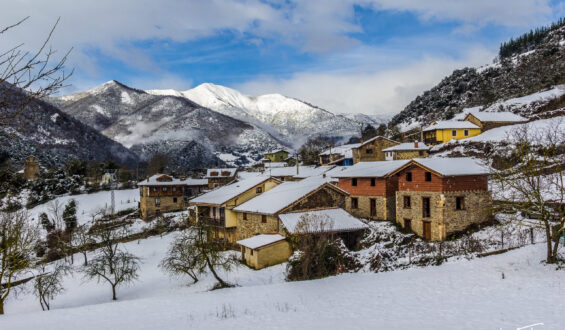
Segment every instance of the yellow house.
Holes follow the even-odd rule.
[[[447,142],[453,139],[459,140],[475,136],[481,134],[481,128],[478,126],[468,121],[439,121],[432,124],[424,129],[423,128],[424,138],[424,142],[429,145],[432,145]]]
[[[284,235],[278,234],[260,234],[237,242],[241,247],[241,258],[249,266],[253,268],[258,269],[278,264],[287,261],[292,254],[292,250]]]
[[[234,244],[238,239],[236,230],[237,226],[237,217],[233,209],[237,206],[273,188],[282,182],[277,179],[270,177],[258,176],[236,182],[219,188],[190,200],[189,204],[196,207],[197,221],[205,221],[213,230],[211,234],[213,238],[222,239]]]
[[[289,156],[288,152],[282,149],[271,151],[269,152],[264,154],[264,158],[266,161],[275,162],[282,162],[286,160]]]

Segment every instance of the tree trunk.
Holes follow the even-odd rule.
[[[206,261],[209,268],[213,275],[219,283],[220,283],[221,287],[229,287],[230,285],[226,282],[221,279],[216,272],[212,265],[207,256],[206,257]]]
[[[4,301],[2,300],[0,300],[0,315],[3,315],[4,313]]]
[[[552,254],[552,239],[550,230],[550,226],[547,222],[545,225],[546,237],[547,255],[546,262],[549,264],[553,264],[554,262]]]
[[[83,253],[84,259],[84,266],[87,266],[88,264],[87,257],[87,253]]]
[[[115,285],[112,285],[113,300],[117,300],[116,293],[116,289]]]

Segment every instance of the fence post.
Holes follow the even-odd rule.
[[[534,232],[532,226],[530,229],[530,234],[531,244],[532,244],[536,243],[534,241]]]
[[[501,231],[501,249],[504,249],[504,233],[505,232]]]

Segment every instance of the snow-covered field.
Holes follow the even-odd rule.
[[[73,198],[77,203],[77,213],[79,224],[83,224],[93,219],[90,216],[102,208],[109,208],[111,205],[111,191],[100,191],[92,194],[69,195],[58,197],[51,201],[37,206],[31,209],[29,212],[32,218],[37,219],[42,212],[50,213],[50,209],[52,204],[57,200],[63,207]],[[115,210],[119,211],[131,208],[137,208],[139,200],[139,191],[138,187],[133,189],[119,190],[115,190]]]
[[[512,329],[542,322],[542,329],[564,329],[563,312],[565,305],[565,271],[541,264],[544,254],[544,244],[537,244],[499,255],[478,259],[452,261],[437,267],[415,268],[390,272],[345,274],[325,279],[300,282],[284,282],[284,264],[257,271],[241,266],[226,277],[240,287],[209,291],[213,284],[212,278],[206,277],[195,285],[188,286],[184,280],[168,278],[157,266],[175,234],[125,244],[129,251],[143,258],[140,280],[132,286],[119,288],[117,302],[112,302],[110,288],[106,283],[85,282],[79,272],[65,279],[66,292],[55,300],[51,311],[42,312],[38,303],[30,293],[10,298],[6,305],[6,315],[0,318],[0,329],[28,329],[38,327],[42,329],[243,329],[267,328],[278,329],[331,329],[335,328],[356,329]],[[76,262],[80,264],[82,257],[76,256]]]

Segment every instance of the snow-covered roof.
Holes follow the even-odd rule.
[[[290,176],[299,179],[320,175],[334,168],[334,166],[317,166],[319,167],[311,166],[299,166],[299,174],[296,173],[296,165],[291,167],[268,168],[264,171],[264,175],[268,175],[276,177],[285,177]]]
[[[249,238],[237,241],[238,244],[246,247],[251,249],[255,249],[269,245],[280,241],[285,240],[285,236],[278,234],[261,234]]]
[[[223,204],[258,185],[269,179],[268,177],[260,176],[252,177],[239,181],[215,189],[207,193],[190,200],[190,203],[195,204],[208,204],[219,205]]]
[[[392,142],[398,143],[398,142],[383,136],[376,136],[372,138],[358,145],[360,146],[356,147],[354,148],[356,148],[360,147],[366,144],[371,143],[371,142],[380,138],[388,140]]]
[[[206,179],[207,178],[213,178],[232,177],[236,174],[237,170],[237,168],[216,168],[214,169],[207,169]],[[216,173],[216,175],[213,174]]]
[[[283,149],[275,149],[277,150],[273,150],[265,153],[265,155],[269,155],[281,152],[285,152],[287,153],[289,152]]]
[[[452,176],[475,175],[484,175],[490,173],[489,168],[472,158],[468,157],[460,157],[456,158],[417,158],[412,160],[444,176]]]
[[[459,121],[454,120],[450,121],[440,121],[433,125],[431,125],[423,129],[423,131],[432,131],[440,129],[474,129],[474,128],[478,129],[480,128],[476,125],[470,122],[466,121]]]
[[[338,173],[332,174],[333,177],[338,178],[363,177],[384,177],[400,168],[405,165],[410,161],[408,160],[394,160],[392,161],[383,161],[365,162],[361,162],[357,163]]]
[[[294,182],[285,182],[254,198],[234,208],[233,211],[266,214],[275,214],[295,202],[324,185],[330,181],[329,177],[324,178],[321,176],[317,176]],[[338,186],[334,188],[341,190]]]
[[[346,158],[352,158],[353,154],[352,149],[357,148],[362,144],[359,143],[355,143],[357,144],[349,144],[338,146],[336,146],[325,150],[319,155],[330,155],[330,150],[332,154],[338,154],[342,155]]]
[[[528,119],[516,114],[509,112],[477,112],[473,113],[466,114],[468,115],[472,115],[478,119],[482,122],[524,122],[528,120]]]
[[[190,178],[183,180],[181,180],[165,174],[155,174],[147,179],[142,181],[138,183],[138,186],[158,186],[177,185],[192,186],[205,185],[209,184],[207,179],[194,179]]]
[[[288,164],[285,162],[266,162],[265,164],[264,162],[264,167],[267,168],[274,168],[287,167]]]
[[[341,208],[334,208],[332,209],[327,209],[302,212],[280,214],[279,217],[287,231],[292,234],[299,233],[341,232],[346,231],[355,231],[369,228],[366,224],[351,215]]]
[[[381,150],[384,152],[395,151],[419,150],[428,150],[431,148],[422,142],[417,142],[417,147],[415,146],[416,142],[410,142],[408,143],[402,143],[398,145]]]

